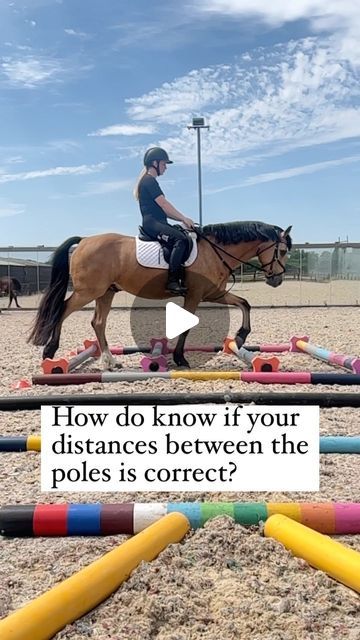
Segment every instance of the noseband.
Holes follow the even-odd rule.
[[[279,245],[283,243],[283,240],[278,240],[268,247],[265,248],[260,251],[257,251],[256,256],[258,257],[264,252],[271,248],[273,246],[275,247],[271,261],[267,263],[261,265],[262,269],[261,270],[265,272],[265,276],[269,278],[273,276],[273,267],[276,263],[281,267],[282,271],[275,275],[281,275],[287,271],[284,266],[281,262],[279,258]],[[266,267],[270,267],[268,271],[266,271]]]

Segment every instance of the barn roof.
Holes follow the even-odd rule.
[[[3,266],[8,266],[6,265],[15,266],[20,266],[24,267],[29,266],[36,267],[37,265],[41,266],[45,266],[49,267],[50,265],[48,264],[29,259],[25,259],[15,258],[0,256],[0,265]]]

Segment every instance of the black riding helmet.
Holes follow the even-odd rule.
[[[152,147],[145,152],[144,159],[144,163],[145,167],[149,168],[153,166],[153,162],[156,161],[158,162],[163,161],[167,164],[171,164],[174,162],[169,159],[168,153],[163,149],[159,147]],[[156,169],[158,176],[159,174],[158,167],[153,167]]]

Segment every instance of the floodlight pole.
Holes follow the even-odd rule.
[[[204,118],[201,117],[197,118],[192,118],[192,125],[188,125],[188,130],[192,129],[196,130],[197,136],[197,153],[198,175],[198,189],[199,211],[199,225],[202,226],[203,217],[202,214],[202,191],[201,168],[201,140],[200,133],[201,129],[209,129],[210,127],[205,124]]]

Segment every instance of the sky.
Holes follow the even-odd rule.
[[[174,163],[159,181],[166,196],[178,210],[197,221],[199,212],[196,131],[187,128],[193,117],[204,117],[209,129],[201,130],[203,221],[209,223],[242,220],[259,220],[284,227],[293,224],[293,242],[360,241],[360,111],[359,107],[360,29],[360,2],[356,0],[191,0],[172,2],[150,0],[0,0],[0,245],[57,245],[72,235],[86,236],[109,231],[135,235],[142,216],[131,192],[141,169],[144,151],[155,144],[165,147]]]

